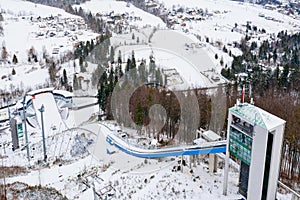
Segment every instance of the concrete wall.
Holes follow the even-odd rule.
[[[247,199],[250,200],[257,200],[261,199],[262,194],[262,190],[264,175],[266,152],[267,143],[268,131],[259,126],[255,126],[254,131],[252,147],[251,160],[249,176],[248,190],[248,194]]]
[[[277,183],[278,178],[279,176],[280,166],[281,154],[282,148],[283,136],[285,125],[283,125],[275,128],[274,131],[275,131],[273,139],[273,146],[271,158],[270,169],[269,178],[269,182],[267,196],[267,200],[272,200],[276,199]],[[269,131],[272,132],[273,130]]]

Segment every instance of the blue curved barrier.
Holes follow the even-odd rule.
[[[157,158],[175,156],[189,155],[208,154],[214,154],[219,153],[226,152],[226,146],[225,142],[206,147],[194,145],[183,147],[177,146],[179,147],[173,148],[167,148],[151,149],[147,150],[147,149],[140,148],[140,150],[127,148],[116,142],[112,137],[108,136],[107,135],[106,140],[110,145],[111,145],[130,155],[137,157],[146,158]]]

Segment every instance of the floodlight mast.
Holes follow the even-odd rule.
[[[43,112],[45,111],[44,106],[44,105],[43,103],[40,109],[38,109],[41,113],[41,117],[42,133],[43,146],[44,158],[44,162],[48,161],[47,160],[46,147],[45,140],[44,125]]]

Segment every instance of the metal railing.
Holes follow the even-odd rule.
[[[280,181],[278,181],[278,185],[287,190],[291,193],[292,193],[293,197],[292,199],[295,200],[300,200],[300,194],[298,193],[294,190],[289,187]]]

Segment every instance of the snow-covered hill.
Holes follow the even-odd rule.
[[[228,0],[190,0],[188,1],[172,0],[159,1],[172,11],[173,8],[177,9],[181,7],[193,9],[202,9],[210,15],[207,19],[200,21],[196,21],[186,22],[186,28],[191,32],[208,37],[214,40],[218,40],[224,43],[229,43],[233,41],[238,41],[247,34],[251,35],[256,33],[250,31],[246,34],[246,27],[247,21],[250,26],[255,26],[259,29],[265,29],[267,34],[277,33],[282,30],[295,31],[299,31],[300,27],[300,18],[296,19],[281,13],[276,10],[268,9],[261,5],[240,2]],[[176,12],[174,18],[178,18]]]
[[[108,13],[120,14],[120,15],[125,13],[129,14],[130,18],[134,18],[137,17],[141,19],[139,20],[133,20],[129,22],[130,25],[139,27],[152,26],[157,26],[161,28],[165,28],[165,23],[158,17],[150,14],[142,10],[137,8],[131,4],[129,4],[123,1],[107,0],[91,0],[83,4],[74,6],[75,8],[79,9],[81,6],[84,10],[92,12],[94,14],[100,13],[103,14],[110,14]]]
[[[6,49],[7,55],[5,60],[1,57],[0,64],[3,70],[0,71],[0,90],[9,90],[21,88],[26,90],[30,88],[34,89],[45,85],[49,85],[49,80],[48,69],[45,68],[45,55],[58,59],[70,52],[74,52],[74,46],[80,41],[85,41],[93,39],[99,36],[87,28],[82,18],[65,12],[64,10],[20,0],[2,0],[0,3],[1,12],[4,19],[2,23],[4,36],[0,36],[0,45]],[[36,56],[36,61],[32,56],[29,62],[29,55],[30,51]],[[19,62],[15,64],[12,61],[14,54]],[[67,71],[74,73],[73,63],[70,65],[72,70]],[[11,75],[14,68],[16,75]]]

